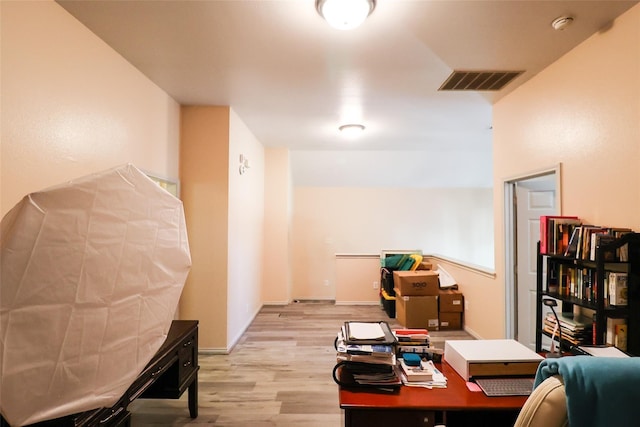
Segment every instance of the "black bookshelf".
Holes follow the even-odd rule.
[[[640,355],[640,233],[630,232],[616,239],[610,240],[595,247],[595,260],[579,259],[558,254],[541,254],[538,242],[537,261],[536,326],[536,351],[542,352],[542,337],[551,335],[544,330],[543,305],[542,298],[551,297],[558,301],[558,314],[571,315],[575,306],[592,310],[595,316],[591,341],[579,343],[601,345],[606,344],[607,318],[626,319],[627,331],[627,341],[626,352],[631,355]],[[627,306],[611,306],[607,299],[605,280],[610,272],[627,273]],[[622,247],[627,247],[627,254],[622,261],[616,257]],[[571,350],[573,344],[563,341],[563,350]],[[562,271],[562,278],[556,275]],[[566,277],[570,277],[569,282],[565,281]],[[568,284],[573,281],[573,288]]]

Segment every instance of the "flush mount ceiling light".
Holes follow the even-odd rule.
[[[348,138],[354,138],[362,134],[365,130],[365,126],[361,124],[346,124],[339,127],[339,130],[342,135]]]
[[[316,0],[316,8],[318,12],[332,27],[343,30],[347,30],[355,28],[362,24],[364,21],[374,9],[376,4],[374,0]]]
[[[570,16],[561,16],[552,21],[551,25],[554,30],[561,31],[565,29],[568,26],[574,21],[574,18]]]

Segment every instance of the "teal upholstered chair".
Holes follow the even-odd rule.
[[[534,389],[522,409],[516,422],[515,427],[612,427],[640,426],[640,357],[617,358],[582,356],[574,356],[555,359],[545,359],[539,366],[536,376]]]

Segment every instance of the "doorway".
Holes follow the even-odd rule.
[[[560,206],[560,166],[518,177],[505,181],[505,241],[506,271],[505,278],[506,310],[506,337],[515,339],[535,351],[535,320],[537,253],[537,243],[539,239],[539,218],[543,215],[559,215],[561,211]]]

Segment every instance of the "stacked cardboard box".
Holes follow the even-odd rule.
[[[428,330],[437,330],[439,326],[438,313],[438,300],[439,288],[438,273],[430,270],[420,270],[416,271],[394,271],[394,288],[396,295],[396,318],[398,322],[406,328],[424,328]]]
[[[439,330],[453,330],[462,329],[462,321],[464,302],[463,294],[457,290],[439,290]]]

